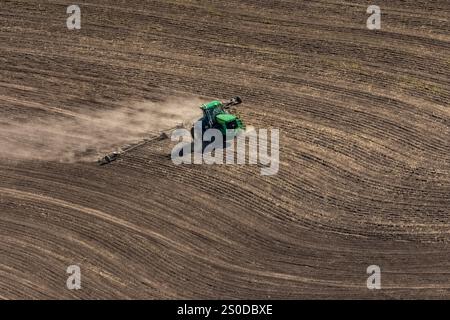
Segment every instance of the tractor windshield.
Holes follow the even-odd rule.
[[[221,108],[217,107],[215,108],[213,108],[205,110],[205,112],[210,120],[211,118],[212,120],[213,122],[215,118],[216,120],[216,116],[220,114],[224,113]]]
[[[226,128],[229,129],[237,129],[238,127],[237,121],[235,120],[231,121],[230,121],[226,124]]]
[[[224,113],[222,109],[219,107],[217,107],[211,110],[213,118],[214,118],[218,115]]]

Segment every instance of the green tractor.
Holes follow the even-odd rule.
[[[224,137],[227,137],[227,131],[234,133],[232,136],[236,136],[241,132],[245,131],[245,126],[239,116],[231,111],[230,112],[230,107],[238,105],[242,103],[241,97],[235,97],[227,102],[223,102],[216,100],[210,102],[200,106],[203,112],[203,117],[197,121],[201,121],[202,136],[205,131],[209,129],[218,129],[222,133]],[[191,129],[191,134],[194,139],[194,125]]]
[[[233,112],[230,108],[242,103],[241,97],[235,97],[227,102],[222,102],[217,100],[201,105],[201,108],[203,112],[203,117],[196,122],[201,122],[201,137],[203,137],[204,132],[209,129],[218,129],[222,134],[226,138],[222,141],[226,142],[227,138],[233,138],[240,133],[245,131],[246,127],[238,115]],[[144,145],[153,139],[147,139],[120,149],[120,151],[113,152],[98,160],[98,165],[103,165],[108,164],[120,158],[125,153]],[[194,140],[195,138],[194,132],[198,124],[194,124],[191,129],[191,134]],[[167,133],[163,132],[159,138],[164,136],[167,137]],[[173,130],[176,128],[172,128],[168,130]]]

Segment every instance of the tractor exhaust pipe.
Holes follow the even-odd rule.
[[[238,105],[242,103],[242,99],[238,96],[237,96],[233,98],[228,101],[229,102],[224,103],[224,108],[227,109],[233,106],[234,106]]]

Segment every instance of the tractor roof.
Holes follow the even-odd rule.
[[[215,101],[212,101],[208,103],[202,105],[201,108],[205,110],[214,108],[223,106],[222,102],[217,100],[213,100]]]
[[[225,123],[236,120],[236,116],[229,114],[220,114],[216,116],[217,120],[218,121],[224,123]]]

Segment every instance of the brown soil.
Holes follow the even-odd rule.
[[[0,298],[411,298],[450,298],[450,1],[376,1],[382,10],[382,31],[371,31],[366,28],[366,10],[372,1],[263,1],[249,0],[79,1],[82,12],[82,28],[78,31],[66,30],[66,1],[1,1],[0,10],[0,162]],[[65,146],[75,144],[82,135],[68,124],[81,123],[92,114],[122,110],[138,103],[166,104],[174,95],[205,101],[211,98],[226,99],[238,94],[245,100],[240,110],[245,121],[257,128],[280,128],[280,168],[279,175],[264,177],[257,166],[174,165],[168,156],[173,145],[169,140],[156,141],[134,150],[112,165],[101,167],[90,161],[66,161],[59,156],[68,150],[55,149],[52,137]],[[66,290],[67,266],[78,263],[82,271],[82,291]],[[382,269],[382,290],[373,291],[366,289],[366,268],[374,263]],[[117,139],[115,126],[90,131]],[[57,152],[55,157],[49,156],[48,150]],[[128,137],[128,128],[121,137]]]

